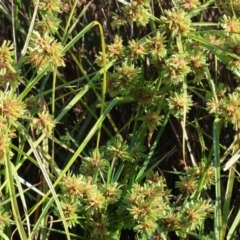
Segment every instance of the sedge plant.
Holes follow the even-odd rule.
[[[0,214],[0,238],[7,239],[18,237],[22,239],[49,239],[59,237],[66,239],[147,239],[233,239],[238,237],[239,212],[234,201],[234,189],[238,176],[237,165],[239,150],[239,112],[240,92],[238,86],[240,67],[239,60],[240,4],[236,1],[222,1],[174,0],[164,4],[160,1],[139,0],[123,1],[34,0],[1,5],[0,10],[12,27],[9,41],[7,35],[0,47],[0,132],[1,195]],[[222,13],[214,23],[206,18],[207,10],[220,8]],[[228,73],[229,81],[220,76],[222,69]],[[99,16],[101,11],[104,21],[92,19],[92,15]]]

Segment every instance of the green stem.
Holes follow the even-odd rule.
[[[221,196],[221,185],[220,166],[220,159],[219,130],[219,122],[220,122],[219,118],[215,118],[213,125],[213,138],[214,144],[213,142],[214,152],[214,159],[215,179],[215,196],[216,194],[214,218],[215,219],[214,226],[215,239],[218,240],[223,240],[223,233],[222,218],[222,214],[221,203],[222,205]]]
[[[53,79],[52,94],[52,115],[55,119],[55,98],[56,84],[56,80],[57,70],[55,69],[53,73]],[[54,149],[54,141],[52,141],[52,152],[51,150],[52,154],[51,162],[50,165],[51,163],[50,169],[53,170],[53,166],[54,156],[55,152],[54,151],[55,147]],[[54,131],[52,131],[52,139],[54,139]]]
[[[78,0],[75,0],[74,4],[73,5],[72,9],[70,13],[65,27],[63,35],[64,36],[63,39],[64,39],[63,41],[63,45],[65,45],[67,38],[67,33],[70,23],[73,18],[74,13],[77,5],[78,4]]]

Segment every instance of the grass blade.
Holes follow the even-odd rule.
[[[222,220],[222,211],[221,206],[222,208],[221,193],[221,184],[220,165],[220,158],[219,139],[219,121],[220,121],[217,117],[214,121],[213,126],[213,134],[214,160],[215,180],[215,194],[216,198],[215,202],[214,223],[214,231],[216,239],[217,240],[223,240],[222,229],[223,231]]]

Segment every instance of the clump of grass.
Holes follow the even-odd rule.
[[[93,3],[85,1],[36,1],[32,3],[15,3],[11,12],[2,6],[0,10],[12,21],[13,31],[12,41],[2,41],[0,49],[0,127],[1,196],[0,236],[5,240],[18,234],[21,239],[45,239],[61,235],[68,239],[120,239],[127,230],[133,233],[135,239],[170,239],[172,235],[182,239],[190,238],[203,239],[232,239],[237,236],[236,228],[239,222],[239,212],[235,213],[231,201],[236,174],[235,167],[239,151],[239,89],[218,75],[223,65],[232,80],[239,78],[239,36],[240,26],[238,1],[218,1],[216,6],[221,8],[223,15],[213,23],[204,18],[205,11],[215,6],[212,0],[205,3],[196,0],[186,1],[173,1],[168,9],[158,1],[116,1],[117,12],[111,14],[111,22],[107,25],[110,40],[104,34],[102,25],[98,22],[88,20],[88,13],[94,9]],[[91,58],[91,50],[84,47],[94,36],[99,40],[94,62]],[[226,158],[230,158],[223,170],[230,169],[226,185],[222,179],[222,167]],[[166,168],[171,158],[182,159],[177,165]],[[225,127],[233,131],[232,139],[223,136]],[[25,28],[26,15],[31,20],[29,29]],[[169,184],[168,174],[174,177],[174,184]],[[213,130],[206,130],[206,121]],[[214,187],[216,194],[209,194]],[[24,34],[23,38],[17,37],[19,33]],[[194,137],[200,140],[194,142]]]

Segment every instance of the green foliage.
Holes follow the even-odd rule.
[[[22,239],[49,239],[62,236],[66,239],[118,240],[123,237],[130,239],[130,234],[135,239],[170,239],[172,235],[181,239],[232,239],[239,237],[236,230],[240,220],[240,213],[231,202],[238,173],[235,168],[239,153],[240,91],[238,87],[240,72],[240,1],[223,1],[173,0],[168,2],[143,0],[87,1],[34,0],[18,2],[10,6],[1,5],[0,10],[12,24],[13,30],[10,37],[4,36],[0,49],[0,179],[1,183],[0,234],[1,239],[15,238],[15,233]],[[214,22],[207,18],[207,12],[218,7],[222,14]],[[223,182],[223,170],[229,170],[229,174]],[[104,18],[97,21],[91,16],[100,17],[99,8]],[[220,75],[227,72],[228,81]],[[227,128],[229,135],[223,133]]]

